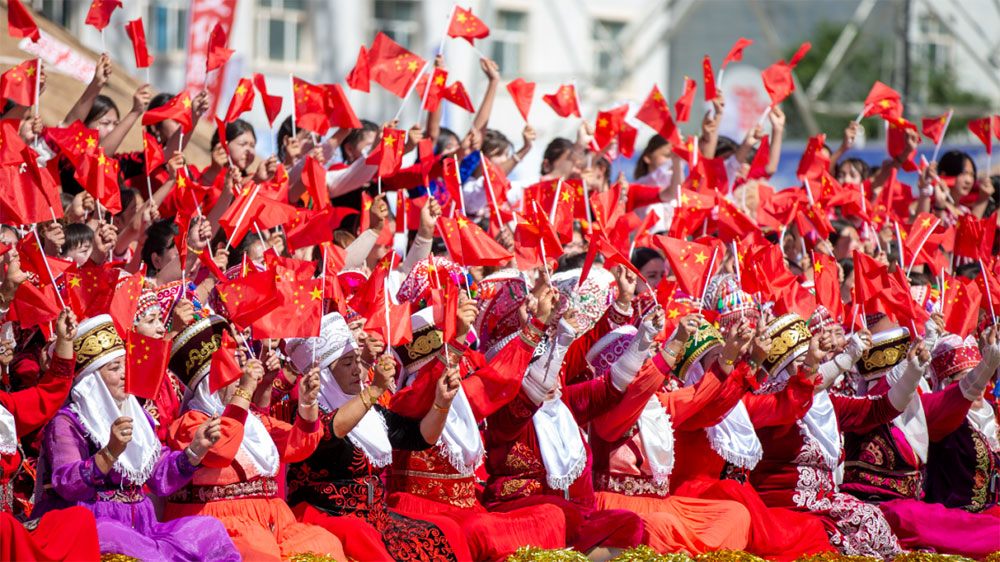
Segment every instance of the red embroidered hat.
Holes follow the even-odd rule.
[[[973,368],[980,363],[982,358],[976,340],[969,335],[963,342],[960,336],[949,334],[939,341],[932,352],[931,373],[934,383],[940,383],[944,380],[962,371]]]

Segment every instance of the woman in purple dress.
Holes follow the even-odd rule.
[[[159,443],[152,421],[133,396],[125,393],[125,347],[108,314],[84,320],[73,343],[76,354],[76,374],[68,405],[61,409],[46,428],[41,456],[38,462],[36,497],[40,498],[35,508],[37,514],[75,505],[87,507],[95,514],[101,554],[122,554],[143,560],[241,560],[220,521],[209,517],[187,517],[165,523],[157,522],[152,501],[143,494],[143,485],[154,495],[167,496],[188,483],[200,464],[201,458],[220,436],[220,424],[217,418],[205,421],[192,445],[183,451],[173,451]]]

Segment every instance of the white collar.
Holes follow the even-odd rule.
[[[543,463],[546,469],[546,479],[550,488],[567,491],[570,486],[582,473],[586,467],[587,457],[580,430],[571,411],[562,400],[558,391],[556,397],[545,401],[535,413],[532,418]]]
[[[705,430],[712,448],[718,455],[728,462],[751,471],[763,457],[763,447],[758,437],[745,405],[740,400],[719,423]],[[698,382],[704,375],[704,369],[700,361],[696,361],[688,370],[685,380],[685,386],[690,386]]]
[[[0,403],[0,454],[5,455],[12,455],[17,451],[18,439],[16,427],[16,421],[12,413]]]

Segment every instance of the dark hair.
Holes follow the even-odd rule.
[[[649,163],[645,161],[655,152],[664,146],[668,144],[667,140],[658,134],[656,134],[649,139],[645,148],[637,160],[633,176],[636,180],[650,174]]]
[[[964,170],[966,160],[971,163],[973,171],[973,177],[977,176],[975,163],[969,154],[963,151],[951,150],[943,154],[938,162],[938,172],[940,176],[954,177],[960,175]]]
[[[487,129],[484,136],[481,148],[481,152],[487,157],[491,157],[508,150],[512,145],[505,135],[498,131],[493,129]]]
[[[126,187],[121,187],[119,191],[122,210],[118,215],[122,215],[131,204],[137,200],[137,197],[141,197],[139,192],[137,189]]]
[[[21,236],[18,230],[12,226],[7,224],[0,224],[0,232],[5,230],[9,230],[14,236],[16,240],[20,240]]]
[[[957,267],[954,275],[964,277],[970,280],[976,279],[981,274],[981,267],[979,262],[977,261],[963,264]]]
[[[369,132],[378,133],[379,127],[376,123],[366,120],[361,120],[361,127],[351,130],[341,143],[341,152],[344,159],[346,162],[347,156],[345,148],[348,144],[355,148],[361,141],[365,133]]]
[[[836,245],[841,237],[845,229],[850,228],[855,228],[850,222],[841,218],[830,221],[834,231],[829,235],[829,240],[832,245]]]
[[[736,141],[726,136],[720,135],[717,140],[715,152],[715,157],[719,158],[723,153],[728,157],[738,149],[739,145]]]
[[[113,109],[120,118],[121,114],[115,102],[108,96],[102,94],[95,97],[91,108],[83,122],[86,127],[88,124],[99,119]]]
[[[543,155],[543,160],[541,166],[541,173],[544,174],[550,172],[554,162],[572,149],[575,143],[565,138],[557,137],[547,145]],[[545,169],[547,163],[550,168],[549,171]]]
[[[233,267],[242,263],[244,255],[249,251],[251,245],[256,242],[259,244],[260,240],[256,234],[248,231],[239,244],[231,248],[227,264],[227,268]]]
[[[571,254],[564,254],[557,259],[557,266],[554,272],[559,272],[582,268],[586,259],[587,252],[579,252]]]
[[[62,190],[60,193],[60,202],[63,209],[64,213],[68,212],[73,203],[75,197],[74,193],[72,193],[66,190]]]
[[[850,165],[857,169],[862,180],[870,178],[873,172],[873,171],[870,165],[862,159],[854,157],[841,159],[836,165],[834,171],[834,176],[838,176],[845,165]]]
[[[153,97],[150,102],[146,110],[149,111],[165,105],[171,100],[175,97],[175,95],[167,92],[161,92]]]
[[[241,119],[237,119],[225,125],[226,139],[227,143],[232,141],[241,135],[247,132],[251,133],[256,141],[255,133],[251,124]],[[210,146],[210,150],[214,150],[219,143],[219,132],[217,128],[211,137]]]
[[[94,232],[90,227],[83,223],[70,223],[64,227],[65,242],[60,251],[63,255],[68,251],[79,247],[87,241],[92,241],[94,236]]]
[[[279,127],[276,138],[277,146],[277,155],[279,160],[283,160],[285,156],[284,139],[292,136],[293,128],[293,118],[290,114],[281,124]]]
[[[843,271],[845,280],[850,278],[852,276],[854,268],[854,263],[853,258],[845,258],[838,261],[838,263]]]
[[[174,238],[179,232],[179,228],[176,222],[172,219],[161,219],[148,227],[146,231],[147,237],[142,249],[142,259],[151,274],[155,274],[157,270],[152,261],[152,254],[162,254],[175,245]]]
[[[651,261],[655,259],[663,259],[663,256],[659,252],[654,249],[646,247],[636,247],[633,252],[630,258],[630,262],[637,270],[642,268]]]
[[[446,145],[451,139],[455,139],[457,142],[461,142],[458,136],[454,131],[443,127],[439,129],[439,134],[434,149],[435,155],[441,154],[444,150]]]

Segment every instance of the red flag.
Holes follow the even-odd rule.
[[[149,54],[147,47],[142,18],[127,22],[125,30],[132,43],[134,52],[136,68],[148,68],[156,58]]]
[[[189,132],[193,129],[192,104],[190,96],[186,90],[171,99],[166,105],[144,112],[142,120],[142,125],[151,125],[169,119],[175,120],[180,123],[185,133]]]
[[[306,154],[304,165],[301,174],[301,180],[307,191],[313,204],[314,209],[321,210],[330,206],[329,192],[326,181],[326,170],[322,164],[311,156]]]
[[[242,371],[236,359],[237,344],[228,330],[224,330],[220,347],[212,353],[209,377],[209,391],[213,393],[237,380],[242,377]]]
[[[267,93],[265,77],[258,73],[253,73],[253,82],[260,94],[268,120],[272,127],[275,119],[280,112],[282,103],[282,98],[278,96],[272,96]]]
[[[235,51],[226,47],[228,39],[226,30],[222,26],[221,22],[217,22],[210,34],[208,42],[208,47],[206,67],[207,72],[223,67]]]
[[[855,303],[863,306],[878,296],[880,292],[885,291],[890,287],[887,268],[867,255],[855,250],[853,254],[855,267],[854,271],[855,287]],[[868,309],[868,313],[875,312]]]
[[[293,76],[293,99],[295,111],[296,126],[322,135],[328,131],[330,127],[328,116],[327,94],[325,88],[310,83]]]
[[[322,86],[325,91],[325,105],[327,109],[329,124],[344,129],[356,129],[362,126],[340,84],[327,84]]]
[[[740,210],[721,194],[716,191],[716,206],[718,210],[718,216],[719,238],[726,243],[743,238],[748,233],[752,231],[761,231],[756,222]]]
[[[153,171],[165,163],[165,157],[163,149],[154,137],[144,130],[143,132],[144,170],[147,176],[151,176]]]
[[[685,77],[685,85],[684,92],[674,105],[674,111],[677,122],[687,122],[690,117],[690,113],[693,103],[697,82],[689,77]]]
[[[982,296],[980,308],[992,314],[1000,313],[1000,282],[992,271],[987,267],[981,268],[981,274],[976,277],[975,281]]]
[[[369,315],[364,326],[365,331],[370,331],[379,334],[382,340],[391,339],[388,345],[397,346],[411,342],[413,338],[409,303],[395,304],[385,304],[386,295],[384,289],[379,301],[380,306]]]
[[[654,244],[663,251],[680,288],[690,296],[700,298],[705,284],[714,272],[709,270],[712,260],[714,249],[707,245],[656,235],[654,239]],[[717,259],[714,268],[720,265],[721,260]]]
[[[269,271],[252,273],[231,281],[221,283],[216,286],[217,293],[227,312],[227,317],[239,328],[245,328],[274,308],[280,301],[274,273]]]
[[[542,99],[561,117],[568,117],[571,115],[577,117],[581,117],[574,85],[570,84],[563,84],[555,93],[544,95]]]
[[[650,126],[663,138],[672,144],[679,146],[682,142],[679,132],[672,118],[666,101],[656,85],[654,84],[653,88],[636,115],[637,119]]]
[[[352,89],[368,92],[370,91],[370,73],[368,63],[369,54],[364,45],[362,45],[355,65],[345,79],[345,83]]]
[[[20,259],[22,269],[27,272],[33,272],[39,277],[38,284],[43,287],[52,283],[52,278],[57,278],[73,266],[75,262],[47,256],[43,253],[35,232],[30,232],[15,245],[17,249]],[[48,273],[50,269],[52,273],[51,279]]]
[[[936,146],[941,143],[945,129],[945,125],[948,121],[948,117],[951,112],[950,112],[935,118],[926,118],[922,119],[922,134],[931,139]]]
[[[40,288],[29,282],[25,282],[18,287],[11,305],[11,309],[20,325],[20,328],[25,330],[32,327],[47,323],[56,319],[61,311],[60,303],[53,284],[45,285]]]
[[[978,219],[970,213],[959,218],[955,237],[954,252],[956,256],[977,260],[990,256],[996,231],[995,222],[982,219]]]
[[[322,316],[323,282],[323,278],[276,282],[280,298],[277,307],[273,307],[263,316],[252,323],[256,338],[318,337]]]
[[[880,81],[876,81],[865,100],[863,116],[880,115],[888,119],[899,118],[902,114],[901,95],[890,87]]]
[[[628,109],[628,105],[624,105],[607,111],[601,111],[597,113],[594,132],[594,141],[599,151],[604,149],[612,140],[617,137],[619,132],[622,128]]]
[[[633,156],[635,151],[635,142],[637,138],[638,129],[630,125],[626,122],[622,122],[622,127],[618,135],[618,147],[623,157],[630,160]]]
[[[434,68],[431,74],[422,74],[417,81],[415,88],[417,92],[424,100],[422,108],[432,113],[437,110],[441,100],[444,96],[448,74],[446,70],[439,68]]]
[[[33,59],[24,62],[3,73],[0,77],[0,95],[22,106],[30,106],[35,104],[38,94],[37,90],[38,78],[37,74],[40,70],[40,59]]]
[[[444,99],[471,113],[475,111],[475,109],[464,86],[461,82],[456,80],[446,88],[443,92]]]
[[[20,0],[8,0],[8,27],[10,36],[16,38],[30,38],[32,42],[37,42],[40,38],[40,33],[37,25],[29,12],[25,9]]]
[[[461,213],[456,213],[455,218],[439,217],[439,228],[451,253],[456,238],[460,248],[458,256],[454,258],[467,267],[478,266],[497,266],[506,264],[512,259],[513,255],[490,237],[480,228]]]
[[[406,140],[406,131],[399,129],[383,129],[382,139],[379,145],[367,158],[366,163],[370,165],[374,165],[378,166],[375,176],[390,176],[394,174],[399,170],[402,158]]]
[[[766,179],[770,177],[766,170],[770,162],[769,155],[770,146],[769,143],[769,135],[763,135],[758,148],[751,163],[749,173],[748,171],[747,180],[758,179]]]
[[[518,78],[507,84],[507,89],[518,110],[526,122],[528,121],[528,116],[532,102],[536,83],[526,81],[522,78]]]
[[[843,302],[841,296],[838,270],[836,260],[828,255],[812,253],[813,267],[813,276],[816,298],[817,302],[825,307],[836,321],[843,322]]]
[[[85,190],[102,204],[106,209],[114,214],[120,213],[122,209],[120,195],[119,180],[119,166],[117,158],[106,158],[103,148],[99,147],[96,153],[85,155],[82,161],[82,166],[75,171],[74,178],[83,186]]]
[[[306,209],[298,209],[298,216],[285,226],[287,243],[292,250],[331,241],[333,231],[337,229],[346,216],[358,213],[357,209],[352,209],[341,207],[327,207],[320,211],[313,211]]]
[[[738,62],[742,60],[743,50],[748,46],[753,44],[753,41],[740,37],[736,42],[724,59],[720,68],[724,69],[729,62]]]
[[[489,35],[489,28],[479,18],[472,14],[471,10],[466,10],[456,5],[447,31],[448,36],[455,38],[465,38],[470,44],[474,44],[474,39],[483,39]]]
[[[425,60],[405,49],[383,33],[379,31],[369,51],[369,72],[370,78],[398,97],[404,98],[426,64]]]
[[[94,129],[88,129],[78,120],[66,128],[47,128],[47,135],[50,141],[56,144],[60,152],[76,167],[81,165],[83,154],[94,151],[98,144],[98,131]],[[18,122],[13,128],[14,137],[7,134],[6,126],[3,131],[4,137],[0,143],[0,158],[3,164],[19,163],[23,160],[20,153],[21,149],[27,146],[22,143],[17,144],[20,139],[16,134]]]
[[[636,267],[632,265],[629,259],[619,252],[613,244],[606,238],[602,232],[598,231],[591,238],[589,243],[588,252],[583,265],[577,286],[582,286],[588,277],[597,253],[599,253],[604,256],[605,260],[603,265],[604,269],[610,269],[616,265],[621,265],[635,273],[639,279],[645,279]]]
[[[75,270],[68,270],[63,274],[66,288],[66,303],[74,312],[78,318],[87,318],[108,312],[118,279],[120,270],[116,268],[97,266],[84,266]]]
[[[825,134],[819,134],[810,138],[800,160],[796,173],[800,180],[807,179],[816,179],[820,177],[824,171],[828,171],[830,163],[829,157],[824,154]]]
[[[515,242],[515,253],[518,269],[522,271],[543,267],[544,262],[558,259],[563,254],[563,247],[544,213],[538,210],[534,205],[530,212],[524,215],[518,215],[514,234]]]
[[[64,216],[58,190],[58,185],[52,177],[48,169],[37,166],[33,150],[26,147],[21,151],[24,162],[24,173],[19,165],[0,165],[0,185],[4,185],[7,189],[0,189],[0,220],[12,224],[24,225],[51,220],[54,212],[56,219]]]
[[[138,299],[142,291],[144,279],[144,272],[140,271],[118,282],[109,307],[109,313],[119,334],[126,333],[126,331],[132,329],[138,305]]]
[[[992,154],[992,139],[993,133],[992,129],[993,119],[990,117],[986,117],[970,121],[969,120],[968,126],[969,130],[984,144],[987,154]]]
[[[169,360],[172,341],[159,338],[148,337],[133,331],[127,331],[126,336],[126,364],[125,393],[150,400],[156,399],[165,376]]]
[[[964,339],[975,331],[983,295],[976,280],[953,277],[945,273],[944,282],[940,296],[945,323],[945,331],[958,335]]]
[[[703,71],[705,94],[705,101],[709,102],[715,99],[718,95],[716,84],[716,80],[709,56],[706,54],[703,60]]]
[[[246,78],[241,78],[235,90],[224,120],[226,123],[234,121],[243,113],[252,109],[254,101],[254,92],[253,85],[250,79]]]
[[[792,74],[792,70],[811,47],[811,43],[804,43],[789,62],[780,61],[762,71],[762,78],[764,86],[772,100],[772,106],[777,105],[787,97],[795,88]]]
[[[111,15],[116,8],[122,7],[121,0],[93,0],[89,9],[85,20],[85,24],[93,26],[101,32],[109,25]]]

